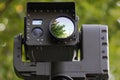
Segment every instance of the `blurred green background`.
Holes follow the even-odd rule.
[[[109,40],[110,64],[110,70],[111,80],[120,80],[120,0],[75,0],[76,3],[76,12],[80,19],[79,23],[79,27],[83,24],[107,24],[109,27]],[[52,2],[65,1],[63,2],[75,1],[73,0],[0,0],[0,80],[22,80],[18,78],[17,78],[14,72],[13,65],[13,40],[14,36],[20,33],[23,33],[24,29],[24,18],[26,11],[26,5],[27,1],[39,1],[44,2],[48,1]]]

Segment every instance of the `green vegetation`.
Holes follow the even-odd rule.
[[[113,79],[110,80],[120,80],[120,75],[119,77],[120,71],[120,50],[120,0],[75,0],[76,4],[76,9],[77,13],[76,13],[80,18],[79,23],[79,27],[83,24],[107,24],[109,27],[109,42],[110,50],[109,48],[110,56],[110,68],[112,76],[116,79],[111,78]],[[0,80],[20,80],[22,79],[17,78],[13,69],[13,40],[14,36],[20,33],[23,33],[24,29],[24,20],[26,5],[27,1],[45,1],[43,2],[49,1],[53,2],[54,1],[66,1],[64,2],[71,1],[75,1],[73,0],[0,0]]]
[[[65,30],[64,29],[65,25],[59,25],[59,22],[54,21],[56,22],[52,23],[51,27],[51,31],[53,35],[57,38],[64,38],[65,36],[65,32],[64,34]]]

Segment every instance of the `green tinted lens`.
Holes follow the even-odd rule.
[[[65,17],[58,17],[60,18],[55,18],[57,19],[53,20],[51,25],[50,28],[52,35],[57,38],[67,38],[73,34],[74,30],[74,24],[73,23],[69,18]]]

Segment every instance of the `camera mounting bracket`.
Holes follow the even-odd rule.
[[[74,80],[104,80],[108,80],[108,70],[109,72],[108,65],[109,67],[108,62],[107,47],[107,43],[108,39],[107,38],[108,36],[106,32],[107,32],[107,27],[104,25],[83,25],[82,28],[82,45],[84,45],[82,51],[83,59],[80,61],[72,61],[66,62],[68,61],[56,62],[22,62],[22,45],[25,45],[24,41],[21,34],[15,37],[14,42],[14,55],[13,59],[14,63],[14,68],[17,75],[17,76],[21,77],[26,80],[54,80],[58,79],[59,76],[65,76],[69,79],[67,80],[72,80],[71,78]],[[92,48],[90,47],[92,44]],[[91,42],[88,40],[90,39]],[[88,37],[89,35],[89,39],[88,39]],[[103,38],[104,36],[104,40]],[[102,54],[101,52],[102,50]],[[100,40],[101,39],[103,40]],[[97,49],[99,50],[96,50]]]
[[[42,76],[40,77],[45,76],[47,76],[47,79],[42,78],[44,79],[41,80],[48,80],[49,78],[50,73],[49,75],[50,71],[50,63],[48,62],[36,62],[38,63],[34,62],[22,62],[22,51],[23,39],[21,34],[17,36],[16,36],[14,40],[14,59],[13,57],[14,61],[13,59],[14,63],[14,68],[17,75],[18,76],[24,78],[25,80],[33,75],[33,76],[40,75]],[[31,80],[31,78],[29,79]]]

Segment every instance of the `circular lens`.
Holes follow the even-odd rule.
[[[38,37],[42,36],[43,32],[40,28],[37,27],[33,29],[32,32],[32,36],[35,38],[40,38]]]
[[[60,18],[55,18],[57,19],[53,20],[50,26],[50,30],[52,35],[56,38],[61,38],[62,39],[70,37],[73,33],[74,31],[74,24],[73,23],[69,18],[65,17],[58,17]]]

